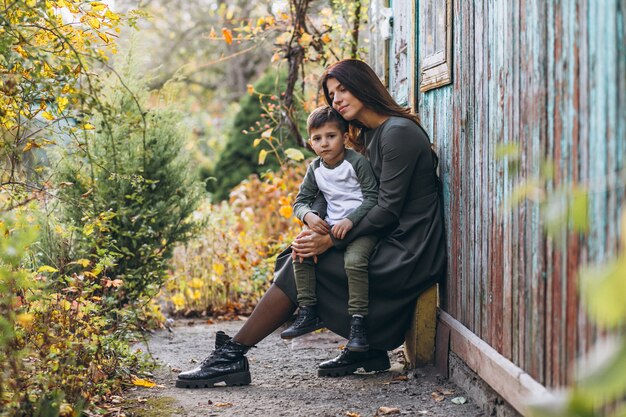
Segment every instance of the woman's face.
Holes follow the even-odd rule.
[[[330,78],[326,81],[326,85],[330,97],[332,101],[332,107],[340,113],[345,120],[359,120],[359,116],[363,111],[365,107],[361,101],[354,96],[335,78]]]

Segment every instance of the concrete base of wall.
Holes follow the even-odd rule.
[[[505,401],[486,383],[473,371],[453,352],[449,352],[448,365],[448,373],[449,379],[466,392],[469,397],[479,408],[483,410],[485,417],[522,417],[517,411]]]

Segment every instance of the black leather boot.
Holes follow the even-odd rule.
[[[369,350],[369,344],[367,340],[366,332],[365,327],[365,317],[361,315],[353,315],[351,319],[350,332],[349,336],[349,340],[345,347],[352,352],[365,352]]]
[[[339,356],[331,360],[323,362],[318,366],[318,376],[327,376],[331,377],[342,376],[354,373],[357,369],[362,368],[367,372],[376,371],[383,371],[390,368],[390,362],[386,351],[382,350],[377,350],[371,349],[365,352],[353,352],[345,348]]]
[[[224,382],[226,386],[250,384],[251,380],[249,369],[249,364],[245,354],[251,347],[235,342],[223,332],[216,334],[215,349],[210,356],[203,360],[198,367],[192,370],[180,373],[176,382],[176,387],[183,388],[199,388],[212,387],[217,383]]]
[[[282,332],[280,336],[284,339],[290,339],[312,332],[321,328],[325,327],[323,323],[317,314],[316,308],[314,307],[301,306],[299,309],[298,316],[291,326]]]

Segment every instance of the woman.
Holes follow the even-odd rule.
[[[368,65],[360,60],[343,60],[329,67],[323,75],[321,81],[326,100],[349,124],[354,148],[366,155],[380,184],[378,203],[343,240],[333,240],[329,234],[321,235],[309,230],[303,231],[277,261],[274,283],[261,300],[246,323],[232,339],[221,333],[216,337],[216,350],[195,369],[179,375],[176,385],[180,387],[203,387],[222,381],[229,385],[241,385],[251,383],[245,352],[276,329],[292,315],[296,307],[296,292],[291,257],[318,257],[317,276],[318,312],[326,327],[344,337],[348,337],[350,318],[347,310],[348,288],[343,259],[343,248],[358,236],[375,233],[380,239],[371,257],[369,269],[370,297],[367,330],[371,348],[366,352],[343,351],[338,357],[320,364],[318,371],[319,376],[337,376],[349,374],[361,367],[368,371],[389,369],[387,351],[396,348],[403,342],[417,296],[444,276],[446,263],[444,228],[438,178],[436,172],[437,159],[431,148],[430,142],[417,117],[397,104]]]

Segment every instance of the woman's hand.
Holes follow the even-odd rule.
[[[292,243],[292,255],[293,259],[315,257],[322,254],[333,246],[332,240],[329,234],[320,234],[312,230],[303,230]]]

